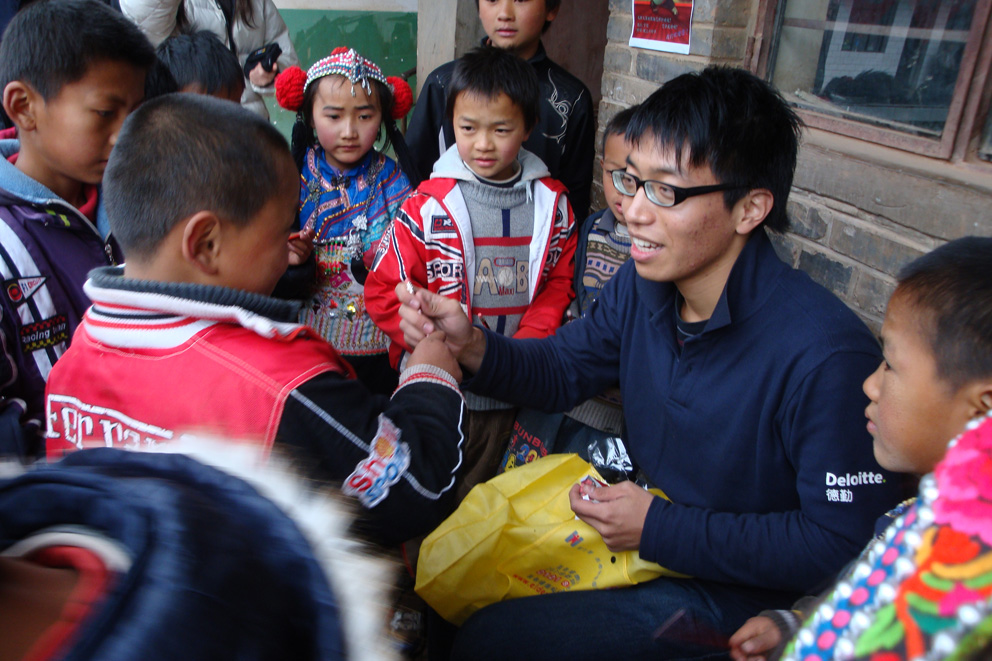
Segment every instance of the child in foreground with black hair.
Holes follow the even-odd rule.
[[[370,395],[332,347],[298,322],[299,304],[268,297],[289,262],[288,240],[295,225],[299,194],[299,177],[284,137],[264,119],[238,105],[203,95],[169,94],[143,104],[124,126],[108,165],[105,187],[108,216],[127,257],[125,267],[94,270],[85,289],[95,304],[88,310],[71,349],[52,373],[47,392],[48,455],[52,460],[74,450],[97,446],[131,447],[167,441],[192,431],[296,450],[303,467],[320,479],[337,484],[361,503],[360,523],[378,542],[397,543],[431,529],[449,513],[454,471],[461,458],[463,399],[457,387],[458,367],[438,337],[413,354],[392,398]]]
[[[245,78],[236,56],[211,32],[202,30],[189,34],[179,34],[166,39],[156,49],[157,58],[168,70],[176,86],[174,91],[209,95],[239,103],[245,87]],[[153,92],[147,95],[151,98],[160,95]]]
[[[608,207],[588,216],[578,230],[575,258],[574,288],[576,296],[568,308],[567,315],[570,320],[583,316],[604,286],[630,256],[631,239],[627,231],[621,203],[623,197],[613,183],[613,172],[625,169],[630,146],[623,135],[636,106],[616,113],[604,128],[601,149],[602,187]],[[623,413],[619,389],[611,387],[599,395],[580,404],[567,413],[548,413],[526,408],[521,410],[514,425],[506,455],[501,463],[501,471],[545,456],[549,452],[575,452],[589,460],[588,447],[591,442],[622,436]]]
[[[364,283],[381,236],[411,190],[407,174],[411,166],[405,142],[394,121],[409,112],[412,96],[408,83],[397,77],[385,77],[378,67],[352,49],[337,48],[327,57],[314,64],[305,75],[297,66],[277,76],[276,93],[281,106],[299,112],[293,130],[293,154],[301,173],[299,229],[314,241],[317,264],[317,292],[303,308],[300,319],[332,344],[355,369],[359,379],[375,392],[389,395],[397,384],[397,373],[388,363],[388,338],[371,320],[365,306]],[[400,160],[401,167],[383,152],[391,143]],[[381,151],[374,146],[385,128],[386,138]]]
[[[403,353],[411,350],[403,338],[394,287],[403,280],[460,302],[471,318],[509,337],[545,337],[556,330],[572,297],[572,262],[575,249],[574,223],[563,185],[550,177],[543,161],[521,147],[537,122],[538,86],[532,67],[509,52],[484,46],[468,53],[456,65],[449,89],[447,115],[455,127],[455,143],[436,164],[433,173],[404,204],[382,240],[365,288],[370,316],[391,338],[390,354],[394,365],[401,365]],[[473,484],[494,476],[515,416],[513,406],[492,398],[473,396],[468,399],[469,417],[468,444],[458,495],[464,495]]]
[[[954,650],[975,625],[963,610],[969,608],[984,612],[986,623],[992,612],[992,512],[992,472],[962,474],[956,467],[970,463],[988,466],[992,461],[991,422],[985,422],[984,440],[966,442],[970,449],[947,444],[964,430],[969,420],[992,411],[992,238],[969,237],[948,243],[907,265],[900,274],[882,326],[883,363],[863,384],[870,401],[866,411],[876,459],[886,469],[920,475],[937,472],[923,481],[920,499],[909,500],[879,520],[878,536],[839,577],[834,593],[826,597],[831,616],[808,620],[824,600],[804,598],[790,611],[769,611],[749,620],[730,640],[735,661],[778,659],[801,625],[811,633],[792,641],[787,654],[799,659],[849,657],[854,649],[860,658],[874,652],[896,653],[895,658],[919,658],[926,653],[947,653],[939,644],[941,636],[948,636]],[[933,522],[935,511],[938,531],[903,543],[894,539],[900,530],[904,538],[915,516],[925,523]],[[956,509],[965,513],[964,518],[940,515]],[[976,531],[961,523],[977,524],[981,533],[970,538]],[[992,630],[985,632],[985,643],[992,639]],[[882,583],[893,588],[886,597]],[[927,558],[945,565],[935,567]]]
[[[0,86],[4,110],[17,129],[17,138],[0,141],[0,274],[6,293],[0,301],[0,397],[25,402],[24,437],[0,449],[0,454],[40,455],[43,451],[44,385],[52,366],[68,347],[72,333],[90,302],[81,290],[89,269],[119,262],[122,257],[104,215],[99,187],[110,153],[124,119],[143,99],[146,72],[155,60],[152,45],[132,23],[105,4],[94,0],[56,0],[34,3],[22,10],[9,24],[0,43]]]
[[[595,148],[595,115],[591,95],[583,82],[549,58],[541,41],[542,34],[548,30],[560,11],[562,0],[476,0],[480,23],[488,36],[482,43],[513,53],[528,63],[536,75],[539,87],[538,121],[523,146],[544,162],[552,176],[566,186],[573,211],[581,219],[588,212]],[[450,85],[457,59],[439,66],[426,78],[407,128],[406,139],[415,158],[420,180],[429,178],[435,163],[442,154],[455,143],[455,131],[446,109],[451,92]]]

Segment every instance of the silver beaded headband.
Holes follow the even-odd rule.
[[[328,75],[342,75],[352,83],[352,93],[354,96],[354,85],[359,82],[367,94],[371,94],[371,90],[368,80],[373,79],[388,85],[386,78],[377,65],[363,57],[353,49],[338,48],[331,55],[318,61],[308,70],[304,89],[305,93],[312,82]]]

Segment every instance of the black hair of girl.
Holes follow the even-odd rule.
[[[255,28],[255,21],[254,10],[251,0],[215,0],[225,18],[225,26],[228,38],[228,45],[232,52],[237,55],[237,47],[233,35],[233,20],[236,14],[248,28]],[[176,23],[180,33],[188,34],[197,31],[191,23],[186,12],[185,1],[179,5],[176,17]]]
[[[398,165],[409,180],[413,181],[417,172],[404,138],[393,118],[394,98],[389,86],[373,79],[367,79],[374,91],[374,96],[378,99],[381,116],[379,139],[385,130],[385,138],[380,151],[385,151],[392,144]],[[316,133],[313,127],[313,111],[314,99],[320,79],[312,82],[305,92],[301,106],[292,129],[291,146],[293,158],[299,170],[303,171],[307,150],[317,145]]]

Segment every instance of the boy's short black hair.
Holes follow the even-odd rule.
[[[771,190],[775,204],[762,224],[771,231],[783,232],[788,226],[786,207],[796,165],[802,121],[772,86],[743,69],[713,66],[696,73],[683,74],[667,82],[638,107],[627,128],[626,137],[636,145],[641,138],[648,136],[662,148],[674,150],[677,162],[698,167],[709,166],[720,183],[741,185],[739,189],[724,192],[725,203],[729,209],[750,190],[761,188]]]
[[[155,60],[154,48],[137,26],[121,14],[98,0],[44,0],[27,5],[9,23],[0,41],[0,90],[12,81],[21,81],[30,85],[47,101],[58,95],[63,86],[83,78],[92,63],[99,60],[124,62],[148,71]]]
[[[938,375],[955,390],[975,380],[992,378],[992,237],[966,237],[952,241],[909,263],[898,275],[898,285],[892,299],[898,297],[915,307],[922,331],[927,338],[936,361]]]
[[[545,11],[550,12],[555,10],[559,8],[561,4],[561,0],[545,0]],[[542,33],[547,31],[551,24],[551,21],[545,21],[545,22],[542,28]],[[479,5],[479,0],[474,0],[478,11]]]
[[[278,130],[265,119],[234,103],[205,95],[176,93],[163,95],[143,104],[125,120],[105,171],[102,192],[111,229],[128,258],[148,259],[176,224],[200,211],[209,210],[240,226],[247,226],[285,181],[278,176],[282,168],[295,173],[288,145]]]
[[[526,130],[531,130],[537,123],[540,93],[536,73],[530,64],[508,51],[490,46],[481,46],[470,51],[456,61],[448,87],[445,114],[447,121],[453,122],[455,101],[460,94],[469,93],[494,101],[502,92],[522,111]]]
[[[616,135],[625,135],[629,123],[637,107],[636,105],[617,112],[609,121],[604,129],[600,149],[601,155],[605,153],[605,147],[608,137]]]
[[[216,35],[208,31],[199,31],[188,34],[179,34],[167,39],[159,45],[156,51],[157,57],[168,69],[180,90],[190,85],[198,85],[202,92],[211,95],[227,90],[243,89],[245,85],[244,74],[236,56],[220,40]]]
[[[147,72],[145,83],[145,101],[149,100],[168,93],[178,92],[180,88],[168,67],[165,63],[157,58]]]

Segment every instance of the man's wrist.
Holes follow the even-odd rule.
[[[459,363],[466,369],[474,373],[478,371],[481,366],[485,354],[486,344],[486,339],[484,331],[480,328],[476,326],[472,326],[470,339],[459,351],[456,357]]]

